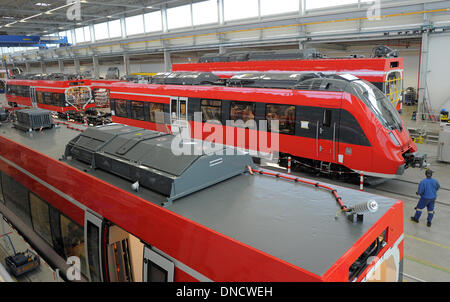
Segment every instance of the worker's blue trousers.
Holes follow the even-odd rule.
[[[435,199],[428,199],[421,197],[415,209],[416,209],[416,214],[415,212],[414,218],[418,221],[420,217],[424,208],[427,207],[428,214],[427,221],[430,222],[431,222],[434,216],[434,213]]]

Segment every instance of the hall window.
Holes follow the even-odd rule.
[[[261,5],[260,9],[261,13],[262,16],[279,14],[288,13],[297,13],[298,15],[300,1],[296,0],[279,0],[275,1],[271,0],[260,0],[260,5]]]
[[[217,23],[218,21],[218,8],[217,1],[215,0],[207,0],[209,1],[204,1],[197,3],[193,3],[192,5],[193,19],[193,25],[201,25],[206,24]]]
[[[167,16],[168,28],[169,30],[179,28],[192,26],[191,13],[191,6],[189,5],[185,5],[183,6],[179,6],[167,9]]]
[[[145,32],[153,32],[162,31],[162,18],[161,11],[154,11],[156,12],[152,12],[144,14],[144,20]]]
[[[222,117],[222,101],[218,100],[202,100],[201,103],[202,121],[205,122],[214,120],[219,121],[221,121]]]
[[[231,21],[240,19],[253,18],[258,17],[258,0],[244,0],[246,1],[238,0],[224,0],[223,4],[224,6],[224,17],[225,21]]]
[[[295,133],[295,106],[284,105],[270,104],[266,104],[266,118],[268,125],[268,130],[274,132],[278,132],[276,129],[271,129],[271,120],[277,120],[279,121],[279,133],[286,134],[291,134],[291,135]]]

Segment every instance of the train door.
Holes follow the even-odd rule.
[[[37,104],[37,99],[35,87],[30,86],[30,97],[31,103],[33,108],[37,108],[38,107]]]
[[[104,258],[102,250],[104,251],[102,238],[103,238],[104,223],[102,219],[92,213],[85,211],[85,232],[86,254],[87,271],[91,282],[99,282],[103,281],[103,273],[102,263]]]
[[[188,120],[188,99],[183,97],[171,97],[170,104],[170,116],[172,131],[175,134],[180,134],[184,137],[189,138],[190,136],[190,132]]]
[[[109,281],[114,282],[142,282],[142,274],[143,252],[144,246],[142,242],[136,237],[119,227],[115,225],[109,228],[109,232],[107,248],[108,267],[109,277]]]
[[[337,151],[336,136],[337,119],[338,121],[337,111],[333,109],[325,108],[322,109],[321,120],[317,121],[316,133],[316,151],[317,159],[324,162],[334,162]]]
[[[174,278],[174,263],[156,252],[146,245],[144,249],[143,272],[143,282],[173,282]]]

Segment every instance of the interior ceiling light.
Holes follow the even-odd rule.
[[[51,5],[52,4],[39,2],[34,5],[38,6],[47,7]]]

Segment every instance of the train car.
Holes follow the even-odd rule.
[[[419,153],[398,113],[383,93],[372,84],[351,75],[327,76],[320,74],[268,74],[238,75],[227,81],[227,86],[213,85],[214,80],[211,74],[193,73],[167,73],[154,82],[165,82],[179,85],[119,83],[111,85],[111,110],[113,122],[122,123],[157,131],[187,129],[191,137],[204,140],[211,140],[248,150],[257,151],[258,155],[269,156],[275,152],[279,152],[279,159],[282,164],[290,157],[298,164],[326,173],[341,176],[352,172],[374,177],[393,178],[403,174],[406,168],[426,165],[425,156]],[[276,135],[275,147],[251,143],[251,137],[271,141],[272,135]],[[279,121],[279,131],[271,131],[260,126],[260,122]],[[238,139],[239,131],[245,131],[245,143]],[[240,122],[255,122],[246,126],[235,125]],[[201,120],[195,119],[195,113],[202,113]],[[217,138],[211,130],[218,130],[220,134]],[[234,134],[229,141],[227,137],[230,132]],[[230,120],[234,125],[229,125]]]
[[[384,92],[393,104],[396,109],[401,113],[403,100],[403,58],[399,57],[382,57],[364,58],[358,57],[336,58],[327,58],[317,57],[301,59],[286,59],[286,57],[277,59],[277,53],[270,53],[262,55],[260,52],[252,53],[250,52],[244,56],[240,55],[238,59],[231,57],[225,55],[225,59],[222,55],[219,61],[213,58],[197,63],[181,63],[172,65],[172,71],[177,72],[211,72],[223,78],[229,78],[238,74],[265,72],[283,72],[287,73],[310,72],[320,72],[326,74],[350,74],[370,82]]]
[[[80,79],[76,76],[56,74],[48,75],[29,75],[17,76],[6,81],[6,97],[7,101],[10,106],[32,107],[46,109],[57,113],[62,118],[66,118],[68,114],[73,117],[81,118],[82,113],[90,110],[94,110],[96,106],[92,98],[91,91],[91,84],[89,79]]]
[[[403,206],[401,201],[341,187],[266,171],[253,164],[250,156],[224,145],[221,154],[208,148],[194,155],[176,155],[171,148],[177,136],[119,124],[90,127],[82,133],[63,127],[41,130],[38,135],[27,135],[8,124],[3,124],[0,136],[0,212],[24,237],[48,264],[57,268],[66,280],[99,281],[293,281],[336,282],[359,281],[402,281],[404,236],[403,231]],[[197,150],[202,141],[184,139],[182,144]]]

